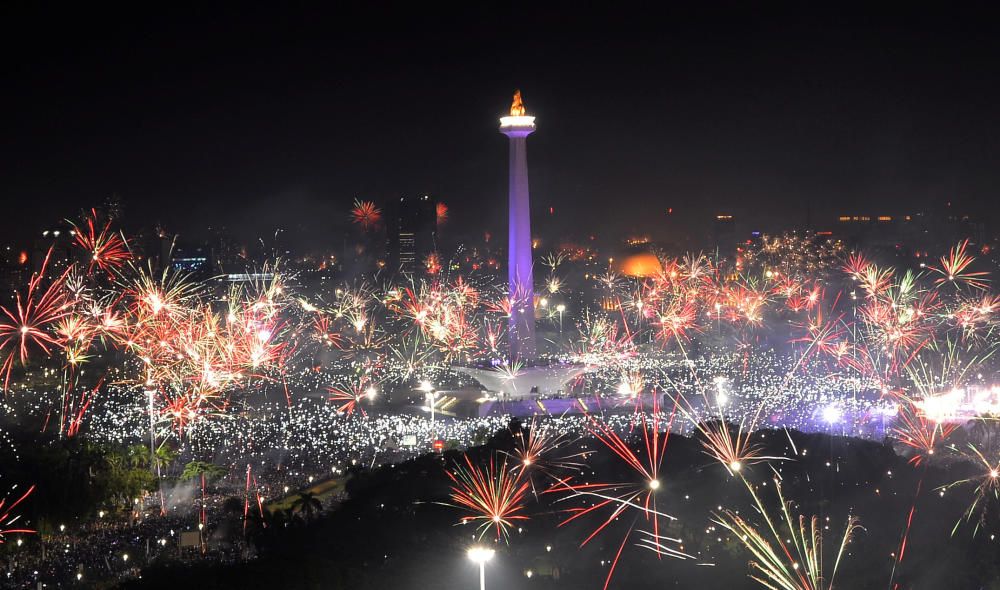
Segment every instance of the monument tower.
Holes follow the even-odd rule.
[[[526,139],[535,129],[534,117],[526,115],[519,91],[515,91],[509,115],[500,118],[500,132],[509,138],[509,220],[508,265],[509,293],[511,304],[509,327],[510,360],[530,360],[536,356],[532,254],[532,240],[530,226],[530,206],[526,146]]]
[[[480,412],[489,412],[495,399],[501,402],[541,397],[564,391],[566,384],[588,370],[585,364],[554,361],[538,362],[535,334],[534,298],[532,262],[532,241],[530,229],[530,206],[526,148],[526,137],[535,131],[534,117],[526,115],[519,91],[515,91],[509,115],[500,118],[500,132],[509,138],[509,222],[508,265],[509,295],[511,303],[509,327],[510,361],[532,361],[509,372],[490,367],[454,365],[454,369],[475,379],[488,391],[496,395],[489,403],[480,403]]]

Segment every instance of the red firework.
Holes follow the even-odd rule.
[[[335,348],[339,348],[342,342],[341,336],[335,329],[329,317],[322,315],[317,315],[313,323],[313,334],[317,342]]]
[[[327,390],[329,394],[328,400],[342,405],[337,408],[337,412],[350,415],[356,410],[359,410],[364,416],[366,413],[360,402],[366,399],[370,400],[374,399],[377,394],[377,389],[367,376],[363,376],[358,382],[344,387],[338,386],[328,387]]]
[[[859,281],[862,280],[867,268],[872,264],[861,254],[857,253],[850,254],[842,267],[842,270],[849,275]]]
[[[907,404],[906,408],[900,411],[898,415],[900,426],[892,428],[892,433],[899,442],[909,447],[915,451],[914,456],[909,459],[909,463],[917,466],[936,452],[935,448],[955,431],[959,425],[950,423],[940,423],[932,421],[921,415],[912,404]]]
[[[15,523],[22,517],[13,513],[14,509],[20,504],[35,490],[35,486],[33,485],[15,501],[7,505],[7,496],[0,500],[0,544],[5,543],[5,535],[14,533],[31,534],[37,533],[35,530],[23,528],[14,528]]]
[[[8,388],[11,372],[17,359],[23,366],[27,361],[33,348],[46,355],[50,354],[52,348],[59,346],[60,336],[55,331],[56,324],[69,312],[69,305],[63,292],[63,288],[69,269],[53,280],[46,287],[42,285],[51,250],[43,263],[41,271],[33,276],[23,297],[18,292],[14,308],[0,307],[0,353],[6,354],[0,370],[4,375],[4,389]]]
[[[970,301],[962,304],[953,314],[957,326],[961,328],[964,335],[974,335],[979,328],[988,328],[991,324],[994,314],[1000,306],[1000,295],[985,294],[978,300]]]
[[[669,307],[658,314],[656,321],[658,330],[657,335],[660,340],[665,343],[672,339],[681,340],[687,340],[689,332],[699,332],[700,328],[696,323],[698,311],[696,305],[692,302],[674,302]]]
[[[381,209],[376,206],[373,201],[364,201],[356,199],[351,213],[352,221],[366,231],[374,227],[381,219]]]
[[[66,429],[67,437],[73,437],[79,434],[85,416],[95,398],[101,389],[105,379],[102,377],[93,388],[86,389],[80,393],[79,399],[72,399],[67,397],[67,407],[63,413],[69,415],[68,425]]]
[[[549,492],[568,492],[567,501],[578,497],[585,500],[591,505],[567,509],[570,516],[558,525],[562,526],[589,515],[602,514],[600,523],[581,543],[582,548],[621,516],[632,510],[639,512],[626,533],[613,561],[604,585],[606,590],[610,582],[624,547],[635,528],[637,520],[641,517],[653,526],[649,537],[654,541],[650,547],[657,555],[686,559],[690,556],[665,544],[666,542],[679,543],[678,539],[671,539],[660,535],[660,518],[676,520],[673,516],[657,511],[656,493],[661,486],[660,471],[675,413],[665,420],[661,413],[655,392],[651,412],[645,413],[639,401],[636,405],[635,419],[641,435],[641,447],[636,449],[620,436],[612,427],[590,415],[588,428],[591,434],[627,466],[635,477],[632,481],[614,483],[598,482],[575,483],[569,478],[558,480]]]
[[[109,272],[120,267],[132,257],[125,239],[117,232],[111,230],[111,223],[107,222],[98,230],[97,213],[93,208],[82,229],[74,224],[75,234],[75,244],[90,254],[88,272],[92,270],[95,266],[105,272]]]
[[[824,354],[834,357],[837,361],[854,367],[854,361],[850,354],[852,348],[848,338],[849,334],[842,314],[832,320],[824,321],[822,312],[810,320],[805,326],[805,334],[801,337],[792,339],[791,342],[803,342],[808,344],[803,359],[810,354]]]
[[[520,475],[528,479],[537,497],[537,492],[531,475],[536,472],[557,480],[556,471],[582,470],[585,466],[584,461],[589,453],[585,451],[572,453],[561,452],[573,442],[567,434],[559,432],[554,428],[540,425],[537,420],[533,418],[528,428],[523,428],[514,433],[515,451],[508,455],[518,462],[513,468],[519,471]]]
[[[424,259],[424,264],[428,274],[433,275],[439,274],[442,269],[442,266],[438,255],[436,252],[432,252]]]
[[[192,392],[174,396],[165,395],[163,408],[160,412],[161,419],[171,422],[178,433],[179,437],[183,437],[186,428],[201,418],[214,413],[222,413],[227,405],[224,400],[219,404],[213,405],[210,392]]]

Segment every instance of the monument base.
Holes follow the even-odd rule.
[[[474,378],[488,391],[502,400],[513,400],[555,396],[563,392],[567,383],[585,373],[589,369],[584,364],[553,364],[523,367],[513,376],[494,370],[473,367],[455,366],[450,368],[456,371]]]

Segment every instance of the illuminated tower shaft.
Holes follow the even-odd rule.
[[[532,240],[530,228],[530,205],[526,147],[526,138],[535,130],[534,117],[524,115],[524,109],[517,92],[511,110],[511,116],[501,118],[500,132],[509,137],[509,216],[508,273],[511,308],[509,331],[510,359],[530,360],[536,356],[532,254]]]

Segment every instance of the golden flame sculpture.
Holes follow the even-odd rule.
[[[520,91],[516,90],[513,96],[512,103],[510,109],[510,116],[525,116],[525,108],[522,101]]]

